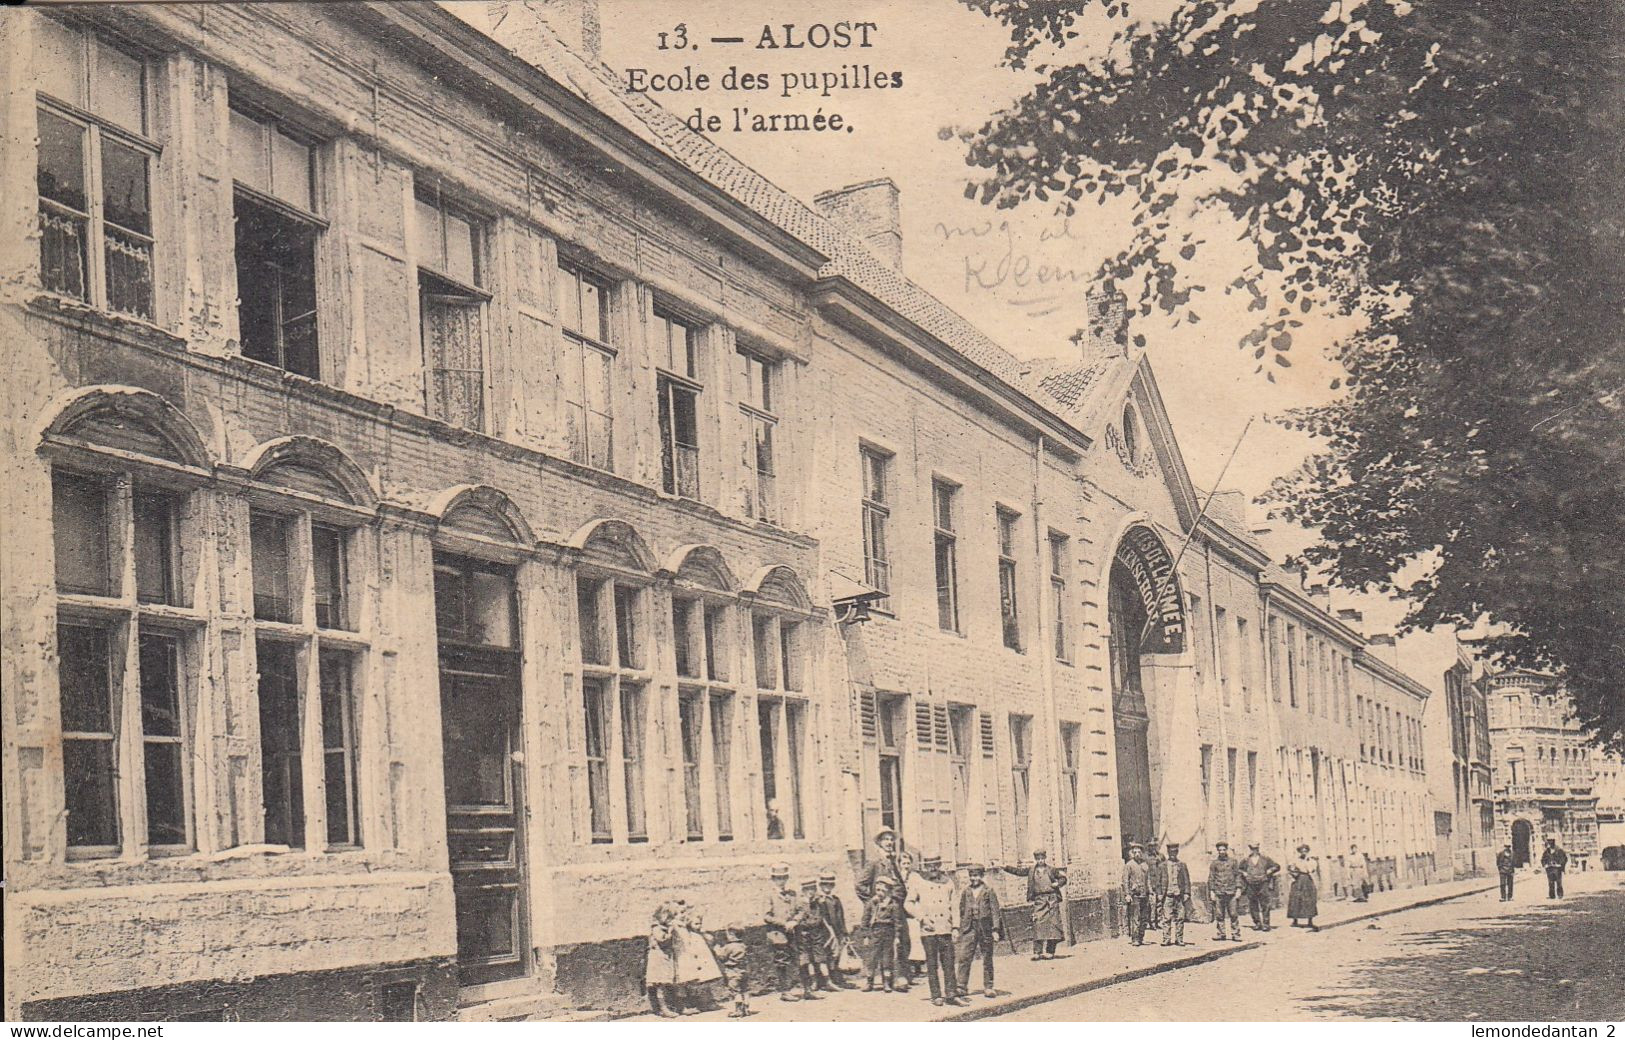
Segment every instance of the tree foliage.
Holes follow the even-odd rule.
[[[1326,447],[1271,492],[1279,512],[1323,534],[1305,558],[1344,588],[1390,590],[1409,563],[1428,561],[1427,577],[1396,589],[1410,598],[1409,626],[1493,624],[1483,648],[1497,663],[1563,673],[1582,722],[1616,750],[1625,745],[1625,162],[1625,7],[1616,0],[1198,0],[1146,15],[1125,0],[962,0],[1010,29],[1006,63],[1039,76],[1031,91],[963,136],[976,177],[966,193],[996,207],[1038,201],[1065,207],[1126,195],[1135,211],[1131,242],[1099,272],[1136,296],[1140,313],[1193,314],[1202,217],[1222,216],[1248,246],[1224,293],[1245,293],[1259,321],[1238,346],[1256,356],[1263,379],[1290,362],[1294,330],[1310,310],[1358,315],[1361,330],[1331,348],[1346,374],[1333,404],[1293,412],[1284,422],[1319,436]],[[1109,25],[1110,46],[1083,46],[1088,26]]]

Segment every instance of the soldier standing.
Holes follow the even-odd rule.
[[[1541,858],[1541,865],[1545,870],[1548,881],[1548,898],[1553,899],[1562,898],[1564,894],[1563,878],[1568,860],[1568,854],[1556,844],[1556,838],[1547,837],[1546,846]]]
[[[1500,886],[1500,901],[1511,901],[1513,897],[1515,870],[1515,858],[1509,843],[1497,853],[1496,862]]]
[[[1208,881],[1209,896],[1212,901],[1214,918],[1217,928],[1217,938],[1223,940],[1240,941],[1238,904],[1242,885],[1239,863],[1229,857],[1227,842],[1220,841],[1215,844],[1216,855],[1211,863]],[[1230,935],[1226,935],[1226,920],[1230,926]]]
[[[1249,846],[1249,854],[1241,862],[1241,878],[1247,898],[1254,931],[1270,931],[1271,890],[1281,867],[1268,856],[1261,853],[1259,843],[1253,841]]]
[[[875,842],[881,853],[869,861],[856,884],[856,893],[866,906],[871,902],[876,893],[877,880],[883,876],[890,882],[889,897],[895,905],[895,913],[888,913],[872,919],[887,922],[898,932],[891,944],[897,964],[897,977],[891,987],[900,992],[908,990],[907,969],[908,939],[907,920],[902,908],[907,895],[906,883],[908,866],[897,850],[895,832],[888,827],[876,833]]]
[[[1143,946],[1145,929],[1152,915],[1151,904],[1152,894],[1150,868],[1145,859],[1142,845],[1136,842],[1129,845],[1129,858],[1124,865],[1122,885],[1129,934],[1132,946]]]
[[[1167,846],[1167,858],[1162,865],[1160,871],[1164,879],[1163,894],[1163,933],[1162,946],[1186,945],[1183,936],[1186,913],[1186,901],[1191,892],[1191,884],[1188,866],[1179,860],[1179,844],[1170,842]]]

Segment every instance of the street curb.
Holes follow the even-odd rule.
[[[935,1019],[946,1022],[971,1022],[997,1017],[1034,1006],[1182,968],[1195,966],[1268,945],[1262,940],[1252,940],[1242,944],[1070,984],[1056,989],[1027,995],[962,1011]],[[1322,931],[1393,914],[1436,905],[1494,890],[1495,884],[1397,906],[1375,910],[1321,926]]]

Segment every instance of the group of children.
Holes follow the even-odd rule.
[[[821,992],[852,988],[844,974],[861,969],[865,991],[907,991],[917,963],[930,983],[932,1003],[962,1004],[974,961],[981,957],[983,992],[994,996],[993,945],[1004,934],[998,897],[986,883],[985,867],[971,866],[967,885],[960,887],[941,868],[940,858],[928,857],[917,871],[884,844],[885,855],[872,865],[856,886],[863,905],[860,926],[851,934],[833,871],[792,886],[788,864],[776,864],[771,871],[773,889],[761,918],[768,957],[757,963],[758,950],[743,942],[747,924],[733,923],[713,939],[704,932],[700,912],[681,900],[663,902],[654,913],[649,937],[646,982],[653,1011],[668,1018],[714,1007],[713,985],[723,981],[734,1005],[729,1017],[749,1016],[750,975],[764,973],[783,1001],[817,1000]]]

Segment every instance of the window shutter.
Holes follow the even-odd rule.
[[[995,752],[994,725],[992,715],[987,712],[979,712],[980,741],[982,754],[986,757],[991,758]]]
[[[920,750],[928,752],[932,748],[933,736],[933,712],[931,704],[917,703],[915,707],[916,723],[916,737]]]
[[[875,742],[877,738],[877,711],[876,696],[873,690],[862,690],[860,694],[859,712],[862,737],[869,742]]]

